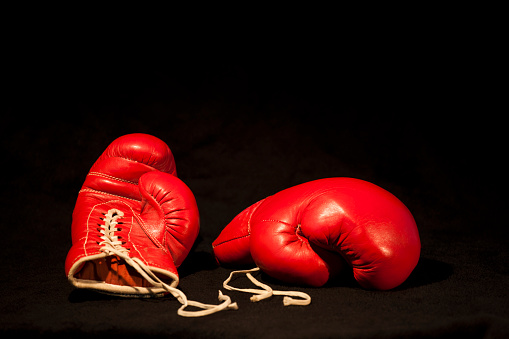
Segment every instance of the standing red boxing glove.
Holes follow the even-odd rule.
[[[385,290],[394,288],[405,281],[417,264],[420,253],[420,241],[416,224],[410,212],[402,202],[386,190],[365,181],[349,178],[329,178],[309,182],[284,190],[257,203],[243,211],[227,225],[213,244],[214,253],[218,262],[226,265],[255,264],[267,274],[283,281],[320,287],[344,268],[345,262],[352,267],[354,276],[358,283],[365,288]]]
[[[220,295],[221,305],[206,305],[188,300],[184,294],[175,287],[179,284],[178,268],[188,254],[199,232],[199,214],[194,196],[189,188],[177,177],[173,156],[167,145],[158,138],[145,134],[131,134],[119,138],[112,142],[91,168],[79,193],[73,214],[72,231],[72,246],[66,258],[65,269],[69,281],[76,287],[96,290],[100,292],[124,296],[150,297],[171,293],[183,304],[178,313],[184,316],[199,316],[212,313],[225,308],[237,308],[228,297]],[[206,309],[198,312],[183,311],[188,304]]]

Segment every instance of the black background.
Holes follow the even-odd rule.
[[[425,21],[409,30],[408,23],[381,31],[375,24],[366,35],[351,35],[362,26],[323,26],[296,30],[289,26],[261,36],[255,27],[249,34],[225,35],[201,31],[190,39],[180,37],[186,25],[157,41],[157,50],[133,44],[129,35],[113,29],[101,35],[84,30],[67,34],[63,25],[40,31],[35,24],[19,36],[11,36],[5,54],[1,133],[2,177],[0,254],[2,258],[0,332],[4,334],[99,336],[260,337],[343,337],[347,338],[448,337],[453,334],[476,338],[500,338],[509,334],[507,221],[506,148],[504,110],[496,103],[501,95],[498,44],[472,22],[445,24],[435,31],[437,21]],[[392,291],[365,291],[352,282],[335,282],[319,289],[284,285],[262,274],[258,277],[275,288],[305,290],[313,299],[308,307],[283,307],[280,296],[254,304],[245,293],[228,292],[241,309],[192,320],[177,317],[178,302],[171,298],[152,300],[122,299],[74,289],[66,280],[63,263],[70,246],[71,215],[77,194],[91,165],[112,140],[122,135],[136,132],[150,133],[164,140],[174,153],[179,177],[193,190],[200,210],[201,230],[193,250],[180,269],[180,287],[191,300],[213,303],[230,270],[215,266],[210,245],[225,225],[245,207],[284,188],[319,178],[345,176],[368,180],[390,191],[406,204],[417,221],[422,243],[421,261],[406,283]],[[240,278],[234,285],[249,285]]]

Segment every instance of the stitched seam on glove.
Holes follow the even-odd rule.
[[[295,228],[299,227],[297,226],[299,225],[295,226],[291,224],[290,223],[275,219],[264,219],[259,222],[275,222],[284,224],[291,227]]]
[[[161,249],[166,253],[171,255],[165,247],[155,238],[148,232],[146,230],[147,228],[145,222],[139,216],[135,216],[137,220],[140,224],[140,226],[145,233],[148,237],[151,240],[155,243],[157,247]]]
[[[91,172],[87,175],[91,175],[103,177],[114,180],[131,184],[135,185],[139,185],[135,182],[134,182],[123,179],[106,174],[98,172]]]
[[[213,248],[215,248],[223,244],[225,244],[231,241],[232,241],[248,237],[251,235],[249,234],[235,238],[227,240],[216,245],[214,246],[213,244]]]
[[[87,250],[86,246],[87,246],[89,239],[88,241],[90,230],[90,220],[92,212],[96,209],[96,207],[101,205],[113,203],[111,202],[118,202],[127,206],[131,211],[134,215],[134,210],[125,202],[121,200],[111,200],[106,202],[105,202],[94,205],[90,210],[90,212],[87,218],[87,223],[86,221],[87,229],[86,234],[84,238],[85,238],[85,240],[83,244],[83,250],[86,256],[88,256]],[[96,193],[108,194],[106,193],[97,191],[89,189],[85,189],[91,191],[95,193],[98,192]],[[110,194],[107,195],[111,195],[115,196],[116,195]],[[132,223],[131,225],[131,230],[132,228]]]
[[[116,156],[111,156],[107,157],[110,159],[115,158],[120,158],[126,160],[135,162],[141,164],[145,165],[152,168],[153,170],[157,170],[161,171],[161,170],[155,167],[154,164],[156,162],[161,161],[161,159],[153,159],[149,162],[153,162],[151,163],[147,163],[134,159],[129,158],[124,156],[118,155]],[[164,162],[168,162],[168,159],[165,159]]]

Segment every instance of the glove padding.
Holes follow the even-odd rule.
[[[180,283],[177,269],[189,253],[199,232],[199,213],[194,196],[189,188],[177,177],[173,156],[167,145],[159,139],[145,134],[131,134],[119,138],[112,142],[91,168],[79,193],[73,214],[72,229],[72,246],[66,258],[65,268],[68,279],[75,287],[91,289],[105,293],[123,296],[147,297],[164,295],[170,293],[183,304],[178,313],[184,316],[198,316],[213,313],[221,309],[236,308],[227,297],[220,295],[221,305],[207,305],[187,300],[186,296],[175,287]],[[205,309],[197,312],[183,311],[188,304]]]
[[[417,264],[420,253],[420,239],[414,218],[404,204],[389,192],[369,182],[350,178],[327,178],[306,183],[289,188],[260,201],[243,211],[230,222],[213,243],[214,254],[219,264],[227,266],[255,265],[270,276],[289,283],[321,286],[344,270],[347,264],[351,267],[356,281],[364,288],[385,290],[394,288],[405,281]]]

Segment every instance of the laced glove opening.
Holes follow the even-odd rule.
[[[131,257],[129,248],[126,248],[124,243],[118,233],[121,229],[122,225],[120,219],[124,216],[123,212],[117,209],[109,209],[102,219],[104,223],[97,228],[101,241],[98,241],[99,251],[103,253],[101,257],[87,262],[83,265],[82,272],[77,272],[77,276],[92,285],[97,284],[100,279],[108,280],[108,284],[129,285],[134,289],[144,286],[155,288],[169,293],[177,299],[182,305],[177,312],[178,315],[185,317],[199,317],[208,315],[225,310],[234,310],[238,309],[237,304],[232,302],[229,296],[224,296],[220,290],[218,299],[221,303],[217,305],[206,304],[195,301],[188,300],[186,296],[182,291],[162,280],[151,267],[147,266],[142,260],[136,257]],[[189,306],[197,307],[203,309],[198,311],[188,311],[184,310]],[[115,272],[106,272],[111,266],[111,262],[115,262]],[[104,265],[104,262],[109,262],[110,264]],[[117,294],[113,292],[111,294]]]

